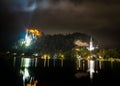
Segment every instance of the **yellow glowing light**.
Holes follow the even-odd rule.
[[[34,81],[32,82],[34,83],[27,83],[27,85],[25,86],[36,86],[36,85],[38,81],[36,80]]]
[[[60,59],[64,59],[64,54],[62,54],[60,52],[59,56],[62,58]]]
[[[41,36],[42,35],[40,31],[36,29],[28,29],[27,31],[31,33],[32,33],[37,36]]]
[[[43,59],[50,59],[51,58],[49,54],[44,54],[43,57]]]

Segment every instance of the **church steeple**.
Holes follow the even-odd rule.
[[[94,50],[93,42],[92,37],[91,35],[90,40],[88,50],[90,51]]]

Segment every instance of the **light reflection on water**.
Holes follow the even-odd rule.
[[[44,61],[44,59],[34,58],[23,58],[19,59],[21,58],[17,59],[17,58],[13,61],[14,66],[17,66],[19,68],[19,72],[22,77],[23,81],[23,86],[25,86],[27,84],[32,84],[33,82],[38,80],[39,81],[37,77],[36,79],[36,75],[34,70],[39,68],[41,70],[36,72],[38,72],[38,78],[39,76],[43,76],[45,75],[41,75],[44,74],[46,75],[47,72],[49,74],[49,68],[50,70],[50,71],[54,71],[54,69],[57,70],[54,68],[58,68],[58,72],[60,68],[62,70],[67,68],[68,66],[66,62],[68,61],[65,60],[63,61],[64,63],[63,67],[59,66],[61,65],[60,63],[62,62],[58,61],[55,61],[52,59],[47,62],[47,60]],[[92,81],[96,76],[97,75],[99,74],[99,71],[106,70],[105,68],[107,68],[106,62],[102,61],[94,60],[79,60],[79,62],[77,62],[74,70],[74,77],[79,80],[80,79],[85,77],[89,77],[90,81]],[[110,62],[109,66],[108,67],[110,71],[112,67],[113,69],[113,62]],[[49,66],[44,66],[45,64],[47,65],[48,63],[49,61]],[[45,72],[44,73],[40,71],[44,70],[45,68]],[[56,79],[57,76],[52,76]],[[68,75],[66,74],[70,71],[66,71],[68,72],[66,73],[65,74]],[[56,62],[56,66],[55,64],[54,62]],[[72,65],[71,62],[70,64]],[[47,67],[47,71],[46,70]],[[64,76],[64,74],[62,75]],[[104,79],[104,76],[103,77]]]
[[[33,83],[36,82],[36,79],[35,80],[34,71],[30,70],[31,67],[32,69],[35,68],[37,66],[37,58],[21,58],[21,59],[19,59],[20,62],[19,62],[20,64],[18,64],[18,66],[17,66],[17,62],[19,60],[15,59],[15,57],[14,57],[14,61],[13,61],[14,63],[13,63],[14,64],[13,66],[17,66],[19,68],[20,68],[19,71],[18,71],[20,75],[22,76],[22,80],[23,80],[22,82],[23,82],[23,86],[27,86],[27,85],[30,86],[31,85],[31,86],[33,85],[36,86],[37,83]],[[19,66],[19,67],[18,66]]]
[[[101,69],[102,68],[102,64],[101,66],[102,62],[101,61],[99,65],[98,62],[99,61],[93,60],[85,60],[81,59],[81,60],[78,61],[80,62],[76,63],[80,65],[77,65],[77,68],[78,72],[76,74],[77,79],[79,77],[80,78],[83,76],[88,76],[89,74],[89,77],[92,81],[94,74],[94,73],[98,73],[98,69]],[[78,73],[78,76],[77,75]]]
[[[95,72],[95,61],[94,60],[90,60],[89,62],[88,60],[88,71],[90,74],[90,79],[94,78],[93,77],[93,73]]]

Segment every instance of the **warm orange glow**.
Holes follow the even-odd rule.
[[[27,83],[27,85],[25,86],[36,86],[37,82],[37,80],[36,80],[32,83]]]
[[[39,30],[35,29],[28,29],[27,31],[36,35],[37,36],[42,36],[42,34]]]

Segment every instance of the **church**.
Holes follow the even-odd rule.
[[[92,51],[97,48],[97,46],[96,48],[93,44],[93,40],[91,36],[90,39],[89,46],[87,46],[87,49],[90,51]]]

